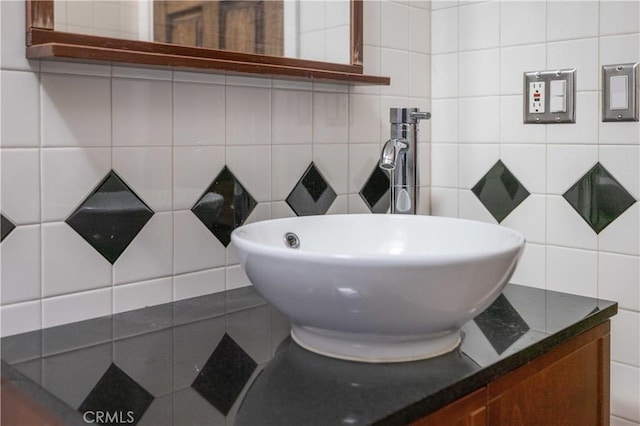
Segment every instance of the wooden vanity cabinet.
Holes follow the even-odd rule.
[[[483,387],[429,415],[415,422],[413,426],[507,426],[609,426],[610,348],[610,322],[606,321],[512,371],[495,379]]]

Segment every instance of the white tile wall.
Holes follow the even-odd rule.
[[[402,106],[430,108],[431,26],[428,2],[365,2],[365,69],[367,73],[392,75],[394,84],[388,88],[322,83],[99,64],[25,60],[24,48],[24,3],[16,1],[1,1],[0,78],[2,82],[0,160],[2,164],[0,208],[18,226],[2,243],[1,332],[2,336],[249,285],[232,244],[226,249],[189,210],[226,165],[258,202],[247,222],[294,215],[284,200],[312,160],[338,194],[328,213],[368,212],[358,193],[377,162],[382,141],[389,136],[388,108]],[[113,169],[156,213],[112,266],[64,221]],[[100,27],[109,22],[125,27],[131,19],[115,13],[116,4],[101,3]],[[94,9],[72,11],[59,9],[67,29],[73,30],[78,13],[96,17]],[[337,26],[342,25],[336,3],[322,12],[322,20]],[[429,123],[422,126],[420,142],[430,141]],[[428,188],[422,188],[424,206],[428,206]],[[429,184],[428,173],[421,182]]]
[[[638,201],[640,181],[640,123],[601,123],[601,65],[640,61],[640,1],[628,1],[508,1],[480,3],[432,2],[432,134],[433,146],[431,195],[432,213],[495,222],[487,210],[469,190],[499,157],[532,194],[501,223],[523,231],[528,241],[523,257],[512,279],[515,283],[619,301],[620,314],[613,320],[612,425],[640,425],[640,362],[638,358],[640,317],[640,203],[636,203],[597,235],[561,195],[599,161]],[[526,125],[522,123],[522,72],[575,67],[577,71],[577,123],[563,125]]]

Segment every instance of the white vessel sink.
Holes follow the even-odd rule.
[[[524,237],[519,233],[503,226],[452,218],[422,216],[366,214],[311,216],[269,220],[240,226],[230,236],[237,247],[241,263],[257,291],[287,316],[292,322],[291,336],[298,344],[314,352],[337,358],[369,362],[398,362],[429,358],[454,350],[460,344],[460,327],[485,309],[498,297],[514,270],[524,246]]]

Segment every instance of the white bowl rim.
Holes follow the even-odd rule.
[[[281,257],[304,259],[320,263],[342,263],[354,265],[361,263],[369,263],[373,261],[382,265],[413,264],[427,265],[432,263],[442,265],[467,261],[475,261],[486,258],[509,253],[515,250],[522,250],[526,241],[524,235],[518,231],[501,225],[467,219],[435,216],[417,215],[383,215],[361,214],[340,214],[336,215],[303,216],[273,219],[255,222],[243,225],[233,230],[231,238],[235,245],[240,249],[276,258]],[[350,217],[354,219],[361,217],[386,217],[392,220],[433,220],[445,222],[463,222],[489,228],[499,228],[501,232],[510,234],[514,237],[511,244],[506,244],[501,247],[487,248],[486,250],[463,253],[417,254],[409,254],[405,253],[397,255],[375,253],[369,254],[349,254],[299,250],[283,246],[278,246],[255,242],[243,236],[243,232],[255,227],[265,226],[266,223],[311,220],[318,217],[327,218],[333,218]]]

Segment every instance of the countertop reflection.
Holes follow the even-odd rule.
[[[345,424],[349,425],[402,424],[419,419],[613,316],[617,311],[617,303],[509,284],[497,301],[478,317],[463,326],[463,344],[454,352],[428,360],[393,364],[368,364],[332,359],[309,352],[288,338],[289,322],[250,287],[14,336],[2,339],[2,375],[68,424],[86,424],[86,415],[100,411],[129,414],[128,424],[149,425],[254,425]]]

